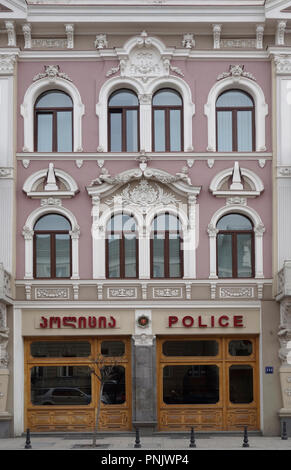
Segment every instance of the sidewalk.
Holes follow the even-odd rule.
[[[180,450],[186,451],[199,450],[242,450],[243,440],[243,435],[239,436],[216,436],[208,435],[202,436],[198,434],[195,438],[196,449],[189,448],[190,440],[190,436],[140,436],[141,450],[154,450],[158,451],[165,450],[173,451]],[[70,450],[92,450],[92,437],[83,438],[79,436],[71,436],[67,435],[59,436],[44,436],[30,435],[31,450]],[[127,451],[138,450],[134,448],[135,442],[135,434],[131,436],[113,435],[103,436],[99,437],[97,441],[98,446],[97,450],[106,451],[117,451],[122,450]],[[248,435],[249,448],[244,451],[253,450],[286,450],[291,451],[291,437],[287,440],[282,440],[280,436],[268,437],[256,436]],[[4,438],[0,439],[0,450],[25,450],[26,440],[26,436],[14,438]]]

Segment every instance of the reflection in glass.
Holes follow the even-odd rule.
[[[136,152],[138,149],[138,130],[137,126],[138,118],[138,111],[136,110],[127,110],[126,113],[126,139],[127,149],[126,147],[127,152]]]
[[[233,140],[232,131],[232,111],[217,111],[217,142],[218,148],[216,149],[220,152],[228,152],[232,151]]]
[[[252,342],[248,340],[233,340],[229,342],[229,354],[233,356],[247,356],[251,355],[253,351]]]
[[[101,354],[104,356],[115,357],[119,356],[123,356],[125,352],[125,343],[121,341],[103,341],[101,344]]]
[[[56,90],[52,90],[47,92],[46,92],[38,99],[36,103],[36,107],[37,109],[42,108],[68,108],[73,106],[72,100],[71,100],[70,96],[65,93],[61,91]]]
[[[164,367],[163,372],[163,399],[164,403],[177,405],[181,404],[216,404],[219,400],[219,368],[215,365],[202,365],[172,365]]]
[[[155,110],[154,113],[154,123],[155,121],[154,130],[154,135],[155,151],[158,152],[164,152],[166,149],[166,145],[165,141],[166,137],[165,120],[165,111],[163,110]]]
[[[252,224],[248,218],[240,214],[227,214],[220,219],[217,224],[217,228],[220,230],[252,230]]]
[[[155,94],[153,98],[153,105],[156,106],[180,106],[182,105],[182,101],[181,97],[177,91],[170,89],[162,89]]]
[[[138,106],[138,99],[136,95],[132,91],[128,90],[118,90],[112,94],[109,100],[109,106],[115,106],[119,107],[130,106]]]
[[[128,278],[136,277],[137,268],[136,263],[137,256],[136,249],[136,240],[135,233],[132,237],[132,235],[125,235],[124,238],[124,248],[125,270],[125,277]]]
[[[237,146],[238,146],[237,150],[240,151],[251,152],[253,148],[252,135],[252,111],[237,111]]]
[[[251,403],[253,400],[253,368],[249,365],[244,365],[239,364],[230,366],[229,371],[229,387],[230,401],[233,403]]]
[[[55,234],[55,251],[56,257],[55,261],[56,265],[56,277],[70,277],[70,260],[71,259],[70,252],[71,247],[70,242],[70,234]]]
[[[59,111],[57,114],[57,152],[72,152],[72,111]]]
[[[165,276],[164,269],[164,255],[165,257],[164,248],[164,239],[163,235],[155,234],[153,240],[153,277],[156,278],[162,278]]]
[[[102,397],[101,399],[103,404],[109,405],[113,405],[120,404],[124,403],[126,399],[125,376],[125,368],[121,366],[114,366],[112,370],[108,372],[108,367],[105,366],[103,369],[105,369],[104,375],[108,377],[105,383],[104,382]]]
[[[155,278],[160,278],[165,277],[174,278],[182,276],[181,249],[181,239],[180,235],[181,227],[179,219],[174,215],[167,213],[163,213],[154,218],[152,226],[153,233],[152,236],[152,276]]]
[[[251,107],[253,106],[253,102],[249,95],[240,90],[228,90],[220,95],[216,102],[217,107]]]
[[[170,110],[170,151],[181,151],[181,111],[179,110]]]
[[[223,278],[227,278],[232,277],[232,235],[228,234],[218,234],[217,239],[218,261],[218,277]]]
[[[111,278],[119,278],[120,276],[120,236],[118,235],[108,235],[108,277]]]
[[[58,341],[40,341],[31,343],[31,355],[38,358],[45,357],[87,357],[90,355],[91,349],[90,343],[85,341],[66,341],[62,342]]]
[[[121,152],[122,150],[122,114],[118,112],[111,112],[110,115],[110,150],[113,152]]]
[[[85,366],[36,366],[31,369],[31,401],[33,405],[67,405],[71,406],[78,405],[87,405],[91,403],[91,372],[89,367]]]
[[[39,113],[37,116],[37,148],[38,152],[52,152],[53,138],[53,114],[49,113]]]
[[[252,234],[237,234],[237,277],[252,277],[252,256],[251,252],[252,248]]]
[[[67,230],[71,230],[71,226],[69,221],[64,217],[60,215],[56,214],[48,214],[44,216],[40,218],[39,218],[34,227],[34,230],[48,231]]]
[[[163,354],[167,356],[216,356],[218,353],[218,342],[214,340],[196,340],[194,341],[167,341],[163,343]]]
[[[36,277],[47,278],[51,277],[51,253],[50,248],[51,242],[49,234],[36,234],[36,241],[35,245],[36,251]]]

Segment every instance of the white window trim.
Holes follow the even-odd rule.
[[[137,94],[139,101],[140,135],[140,149],[148,152],[152,152],[152,98],[155,92],[163,88],[171,88],[179,92],[182,98],[183,104],[184,151],[193,151],[192,132],[192,120],[195,113],[195,106],[192,102],[192,97],[191,90],[188,84],[181,78],[172,76],[155,78],[148,83],[143,83],[132,78],[119,77],[110,78],[100,89],[99,97],[99,101],[96,106],[96,113],[99,119],[99,145],[98,149],[103,152],[108,152],[108,101],[109,97],[113,92],[123,88],[128,88]]]
[[[24,279],[33,279],[33,258],[34,256],[33,247],[34,225],[39,218],[50,213],[56,213],[64,216],[68,218],[71,224],[71,231],[69,232],[72,242],[72,274],[71,279],[79,279],[79,240],[80,230],[75,217],[71,211],[61,206],[51,206],[49,207],[40,207],[34,210],[28,217],[23,230],[23,234],[25,241],[25,274]]]
[[[24,143],[23,152],[31,152],[35,151],[34,146],[34,105],[39,95],[48,90],[57,89],[68,93],[72,99],[73,103],[73,139],[74,145],[73,152],[83,152],[82,143],[82,117],[85,112],[85,108],[81,100],[80,94],[76,86],[71,82],[65,79],[58,77],[54,77],[54,79],[46,78],[39,79],[31,84],[26,91],[23,102],[20,108],[21,114],[24,120]]]
[[[232,213],[239,213],[250,218],[254,226],[255,248],[255,278],[260,279],[264,278],[263,269],[263,235],[265,228],[260,217],[255,210],[247,206],[241,206],[234,204],[225,206],[216,211],[211,220],[208,226],[209,242],[210,264],[210,272],[209,279],[218,279],[217,272],[217,234],[219,231],[216,227],[219,219],[223,216]]]
[[[262,152],[266,151],[265,132],[265,119],[268,114],[268,105],[266,104],[264,94],[260,86],[253,80],[241,76],[238,80],[233,77],[225,78],[216,82],[209,92],[207,102],[204,107],[204,113],[208,119],[208,142],[207,151],[216,152],[216,102],[219,95],[223,92],[232,89],[240,89],[250,94],[254,100],[255,108],[255,124],[256,146],[256,152]]]
[[[170,206],[164,206],[160,208],[152,208],[144,219],[143,214],[137,207],[126,207],[114,205],[114,208],[109,209],[104,212],[96,225],[92,227],[93,243],[93,279],[106,279],[106,228],[109,221],[112,216],[122,213],[133,216],[136,221],[138,235],[139,257],[139,272],[138,279],[150,279],[150,239],[152,223],[155,216],[167,212],[179,218],[181,222],[183,235],[183,254],[184,274],[183,279],[191,279],[195,278],[196,269],[195,230],[190,229],[188,216],[181,209],[177,209]]]

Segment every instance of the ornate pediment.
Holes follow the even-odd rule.
[[[164,190],[162,186],[154,182],[150,182],[145,179],[141,179],[138,184],[131,183],[127,184],[125,188],[117,195],[105,201],[106,204],[111,205],[115,203],[126,205],[132,205],[146,207],[150,207],[163,204],[161,205],[175,204],[179,202],[175,195],[169,192]]]
[[[146,31],[143,31],[140,35],[128,40],[123,49],[117,49],[117,55],[120,61],[119,65],[111,68],[106,74],[108,77],[120,71],[120,77],[132,78],[141,82],[146,83],[158,77],[168,77],[172,71],[178,75],[183,76],[183,72],[177,67],[171,65],[171,60],[174,51],[171,49],[167,49],[161,41],[153,37],[149,37]]]

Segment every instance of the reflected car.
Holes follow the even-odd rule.
[[[71,387],[54,387],[56,388],[51,388],[47,390],[44,394],[38,395],[34,401],[34,404],[43,405],[86,405],[91,403],[91,395],[89,395],[77,388]]]

